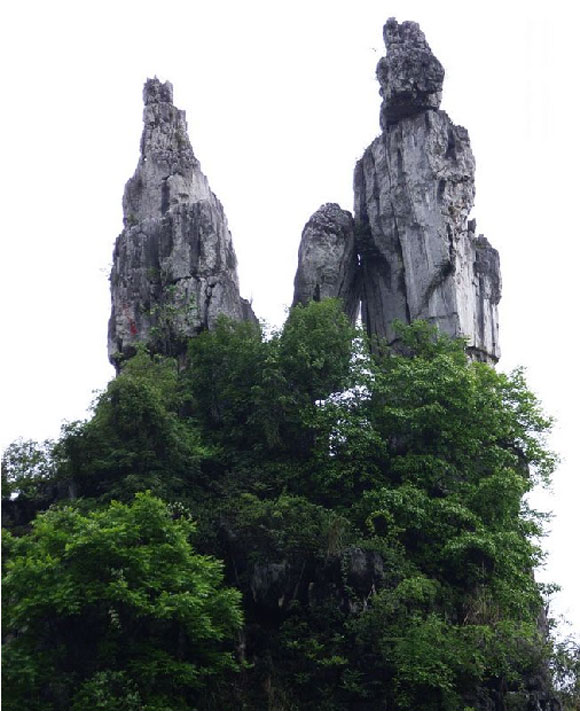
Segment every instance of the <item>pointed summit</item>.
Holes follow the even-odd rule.
[[[123,198],[124,228],[115,245],[111,275],[112,310],[109,325],[109,359],[116,364],[133,354],[137,343],[143,343],[156,352],[180,356],[185,351],[187,339],[213,326],[220,313],[237,320],[256,319],[248,302],[240,297],[234,250],[223,207],[211,189],[189,142],[185,112],[174,107],[172,84],[155,79],[147,79],[144,89],[144,126],[141,141],[141,153],[135,174],[127,183]]]
[[[191,183],[195,171],[199,171],[199,163],[195,157],[187,133],[187,125],[184,111],[177,109],[173,104],[173,88],[170,82],[161,83],[158,79],[147,79],[143,92],[144,108],[143,120],[144,124],[140,148],[141,154],[136,172],[126,185],[123,201],[124,219],[125,225],[149,218],[157,218],[166,213],[170,206],[187,201],[191,196]],[[202,190],[197,190],[199,195],[210,192],[204,177],[204,185]]]

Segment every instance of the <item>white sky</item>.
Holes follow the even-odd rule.
[[[578,220],[580,148],[578,125],[578,20],[574,2],[383,0],[286,2],[205,0],[27,1],[5,3],[0,18],[0,57],[4,71],[0,121],[3,248],[2,447],[19,436],[36,439],[57,436],[61,421],[81,418],[93,396],[114,375],[105,355],[109,302],[108,275],[114,240],[122,226],[121,200],[124,184],[136,167],[141,129],[142,85],[149,75],[173,81],[175,104],[187,111],[191,142],[212,187],[225,207],[238,257],[242,294],[252,298],[257,315],[279,325],[291,300],[300,234],[306,220],[322,203],[332,201],[352,210],[352,175],[355,161],[378,132],[379,98],[373,71],[383,53],[382,27],[388,16],[418,21],[446,71],[443,105],[454,121],[468,128],[477,162],[477,200],[472,216],[501,255],[504,289],[500,310],[502,370],[525,364],[530,384],[559,423],[551,443],[564,457],[550,496],[540,502],[554,511],[548,570],[542,576],[564,586],[554,609],[566,613],[580,633],[579,516],[580,497],[578,435],[577,321]]]

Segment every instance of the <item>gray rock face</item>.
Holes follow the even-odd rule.
[[[305,304],[312,300],[317,301],[326,298],[341,298],[346,313],[354,321],[358,315],[360,299],[358,285],[358,258],[355,245],[354,222],[351,213],[340,208],[337,204],[329,203],[321,206],[312,216],[303,230],[299,251],[293,305],[300,303]]]
[[[474,280],[475,296],[475,307],[473,311],[474,320],[473,329],[468,347],[474,358],[485,361],[495,362],[500,358],[499,333],[497,306],[501,297],[501,278],[499,254],[482,234],[475,238],[475,220],[469,222],[470,241],[475,247]]]
[[[465,337],[471,358],[495,363],[499,357],[497,306],[501,296],[499,256],[484,237],[475,235],[475,220],[468,220],[474,199],[475,163],[466,129],[454,125],[445,112],[439,110],[444,70],[431,51],[417,23],[399,23],[391,18],[383,28],[387,54],[378,63],[377,74],[381,87],[381,134],[367,149],[355,169],[354,230],[350,214],[334,204],[324,205],[313,215],[303,231],[295,284],[294,304],[329,297],[341,297],[346,312],[354,322],[361,301],[362,320],[370,336],[396,342],[393,321],[429,320],[447,335]]]
[[[474,160],[466,129],[453,124],[446,114],[438,109],[444,70],[432,54],[416,23],[398,23],[392,18],[385,26],[386,57],[380,60],[377,71],[384,101],[381,111],[382,133],[367,149],[355,168],[355,222],[362,274],[362,318],[369,333],[394,342],[393,319],[408,322],[417,319],[426,319],[451,336],[465,336],[468,340],[468,349],[475,359],[496,362],[499,357],[497,307],[501,294],[501,285],[498,254],[483,237],[475,235],[475,221],[468,221],[474,198]]]
[[[131,355],[137,343],[146,343],[153,351],[176,355],[184,351],[186,339],[214,325],[220,313],[235,319],[255,319],[249,303],[240,297],[234,249],[222,205],[212,192],[195,156],[188,137],[185,113],[173,105],[172,84],[149,79],[144,86],[144,126],[141,142],[141,155],[134,175],[127,183],[123,199],[124,229],[115,244],[111,277],[112,310],[109,325],[108,351],[111,362],[118,363],[119,357]]]
[[[394,18],[389,18],[383,29],[383,37],[388,51],[386,56],[380,59],[377,68],[377,77],[381,87],[380,91],[383,101],[381,108],[381,127],[384,131],[387,126],[403,118],[414,115],[428,109],[438,109],[440,105],[444,73],[443,67],[432,53],[418,24],[413,22],[398,23]]]

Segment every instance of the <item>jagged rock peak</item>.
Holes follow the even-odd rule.
[[[499,359],[497,308],[501,292],[498,254],[483,237],[475,235],[475,220],[469,220],[475,192],[474,183],[475,162],[466,129],[454,125],[446,113],[438,109],[444,73],[417,24],[389,19],[383,29],[388,54],[379,63],[377,72],[383,98],[381,113],[382,134],[371,143],[356,166],[354,179],[357,246],[361,265],[362,319],[369,334],[393,343],[397,337],[392,327],[394,320],[409,322],[418,319],[428,320],[448,335],[465,337],[472,358],[494,363]]]
[[[328,203],[321,206],[310,218],[303,231],[299,251],[293,305],[300,303],[305,304],[312,300],[317,301],[326,298],[337,298],[342,300],[345,311],[354,322],[359,310],[358,277],[358,259],[355,246],[354,221],[350,212],[342,209],[335,203]]]
[[[152,79],[147,79],[143,91],[143,100],[145,105],[152,103],[166,103],[173,104],[173,85],[168,81],[163,83],[156,77]]]
[[[187,339],[205,329],[212,328],[220,314],[239,320],[255,318],[249,303],[240,297],[233,244],[222,205],[211,190],[189,141],[185,113],[174,106],[172,84],[155,79],[147,79],[143,92],[144,108],[140,158],[134,175],[127,183],[123,197],[124,229],[116,241],[111,274],[112,309],[109,324],[109,358],[116,364],[133,353],[137,343],[144,343],[153,351],[180,356],[185,350]]]
[[[191,191],[191,184],[195,169],[199,167],[199,163],[195,157],[188,136],[185,112],[176,108],[173,104],[173,88],[170,82],[161,83],[158,78],[146,80],[143,92],[144,107],[143,118],[143,129],[140,148],[141,154],[135,175],[126,185],[123,201],[125,225],[146,218],[159,216],[165,213],[171,204],[188,201]],[[204,175],[203,180],[195,189],[199,193],[210,193]]]
[[[383,29],[388,54],[379,63],[377,72],[383,98],[381,114],[382,132],[365,151],[356,166],[354,177],[354,228],[349,214],[332,204],[323,206],[307,223],[302,236],[295,285],[294,304],[329,297],[340,297],[347,315],[354,321],[360,305],[363,324],[373,344],[396,344],[395,320],[409,323],[419,319],[428,320],[446,335],[465,338],[471,358],[495,364],[500,356],[497,309],[501,294],[499,255],[475,229],[475,221],[469,219],[475,195],[474,180],[475,164],[467,130],[453,123],[439,107],[444,70],[431,51],[417,23],[389,20]]]
[[[383,99],[380,116],[382,129],[404,118],[429,109],[438,109],[440,105],[444,75],[444,70],[441,64],[433,54],[418,24],[413,22],[404,22],[399,24],[395,18],[390,18],[383,27],[383,35],[387,52],[385,57],[381,58],[377,66],[377,77],[381,87],[380,92]]]

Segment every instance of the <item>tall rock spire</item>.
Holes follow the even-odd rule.
[[[468,348],[474,358],[496,363],[499,356],[497,308],[501,292],[498,254],[483,237],[475,235],[475,220],[468,220],[474,198],[474,160],[466,129],[453,124],[445,112],[439,110],[444,73],[442,66],[432,53],[419,26],[411,22],[398,23],[391,17],[383,28],[387,54],[378,62],[377,73],[383,99],[380,113],[382,133],[367,149],[355,169],[355,219],[362,274],[362,317],[369,335],[395,340],[392,324],[396,318],[406,323],[416,319],[427,319],[448,335],[466,337]]]
[[[136,343],[143,343],[156,352],[177,355],[184,351],[186,340],[203,330],[212,327],[220,313],[235,319],[255,319],[249,303],[240,297],[233,244],[222,205],[212,192],[195,156],[188,137],[185,113],[173,106],[173,88],[169,82],[161,83],[157,78],[147,80],[144,89],[144,126],[141,141],[141,155],[134,175],[127,183],[123,198],[124,228],[115,245],[111,278],[112,309],[109,323],[108,356],[114,364],[133,353]]]
[[[395,342],[394,321],[428,320],[449,336],[465,336],[471,357],[493,363],[499,359],[497,305],[502,294],[498,254],[483,236],[476,235],[475,220],[468,220],[474,199],[474,160],[466,129],[455,125],[439,107],[445,70],[431,51],[418,24],[389,19],[383,31],[387,51],[376,67],[382,101],[380,113],[381,134],[365,151],[354,172],[354,233],[340,207],[325,206],[310,219],[302,234],[295,285],[294,303],[330,296],[342,298],[346,313],[354,320],[360,300],[363,323],[370,336]]]

